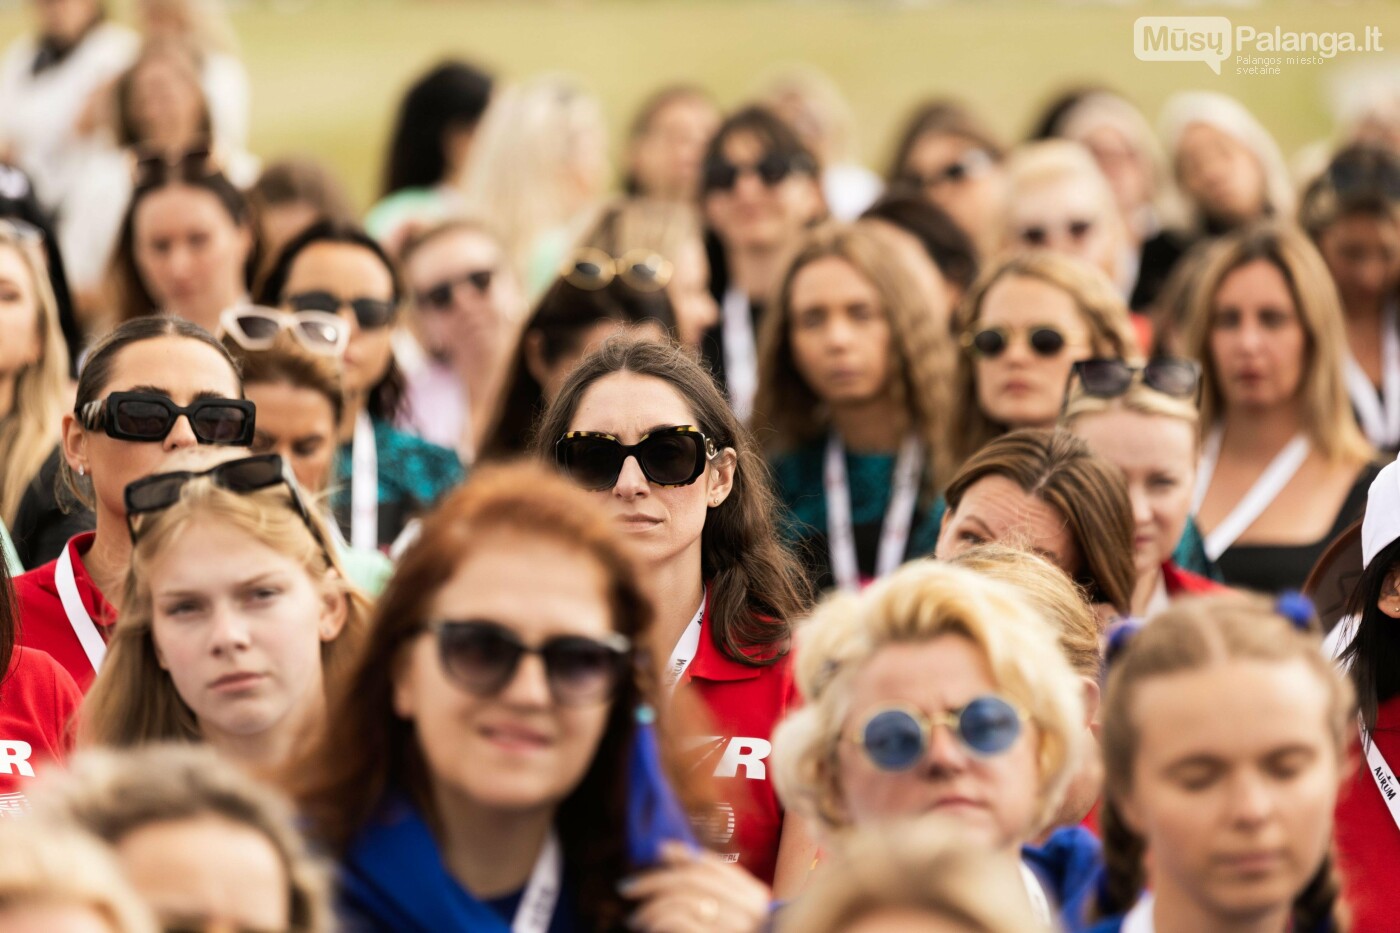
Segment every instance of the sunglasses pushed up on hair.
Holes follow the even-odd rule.
[[[1201,371],[1199,364],[1191,360],[1169,357],[1157,357],[1140,366],[1134,366],[1121,359],[1099,358],[1077,361],[1072,368],[1071,381],[1077,380],[1084,394],[1100,398],[1114,398],[1126,393],[1136,377],[1140,377],[1145,386],[1173,398],[1192,399],[1198,393]]]
[[[255,406],[251,401],[225,398],[199,398],[182,408],[166,395],[149,391],[117,391],[81,406],[76,413],[85,429],[102,431],[114,439],[138,442],[157,442],[165,440],[181,416],[186,417],[197,441],[202,444],[233,446],[249,446],[254,438]]]
[[[718,446],[695,426],[681,425],[650,432],[633,445],[624,445],[613,435],[596,432],[580,431],[567,433],[556,442],[556,463],[578,484],[589,490],[609,489],[616,485],[626,460],[634,456],[646,480],[659,486],[676,487],[689,485],[699,479],[709,460],[718,455]]]
[[[655,292],[665,288],[673,274],[673,264],[659,254],[646,250],[632,250],[619,257],[614,257],[602,250],[594,248],[580,248],[561,266],[560,275],[565,281],[577,288],[587,291],[602,290],[617,278],[635,290],[643,292]]]
[[[147,149],[134,151],[135,161],[133,172],[135,188],[157,187],[172,181],[194,182],[214,177],[221,171],[211,148],[204,145],[189,148],[172,157],[163,152]]]
[[[924,758],[931,741],[932,730],[940,725],[950,728],[962,746],[975,756],[986,757],[1007,752],[1022,733],[1024,714],[1012,703],[997,695],[988,694],[975,698],[959,709],[932,716],[910,706],[894,705],[878,709],[866,717],[861,727],[850,740],[861,747],[872,764],[881,771],[896,772],[909,770]]]

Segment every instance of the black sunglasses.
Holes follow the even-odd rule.
[[[900,179],[906,184],[917,188],[936,189],[948,184],[957,185],[969,178],[980,175],[993,165],[994,161],[991,155],[983,150],[978,149],[969,151],[957,160],[929,174],[923,174],[910,170],[901,174]]]
[[[521,659],[527,654],[538,655],[543,662],[551,695],[557,704],[569,706],[587,705],[604,701],[611,697],[628,668],[630,640],[617,632],[602,640],[579,636],[559,636],[548,639],[537,647],[527,646],[514,631],[498,623],[485,620],[437,620],[426,623],[424,627],[436,636],[440,664],[448,679],[465,690],[479,697],[495,696],[509,684],[517,672]]]
[[[1020,241],[1030,246],[1041,247],[1049,244],[1054,227],[1047,225],[1031,225],[1021,229],[1018,234]],[[1062,228],[1071,240],[1078,242],[1082,240],[1092,232],[1095,226],[1094,221],[1087,219],[1077,219],[1066,222]]]
[[[460,285],[470,285],[479,295],[485,295],[489,290],[497,270],[488,268],[466,272],[456,277],[444,280],[426,289],[415,294],[415,301],[420,307],[435,311],[444,311],[451,308],[456,287]]]
[[[1011,335],[1018,331],[999,327],[992,327],[962,335],[962,344],[966,350],[984,359],[996,359],[1008,349]],[[1053,327],[1041,325],[1029,328],[1024,332],[1029,346],[1036,355],[1047,358],[1058,355],[1067,343],[1065,336]]]
[[[634,445],[623,445],[614,435],[583,431],[566,433],[556,444],[556,462],[578,484],[591,491],[615,487],[627,457],[635,457],[643,474],[650,482],[660,486],[675,487],[690,485],[702,474],[708,461],[719,453],[716,444],[694,426],[675,426],[652,432],[644,436]]]
[[[360,328],[366,330],[378,329],[387,326],[393,319],[396,305],[391,301],[366,297],[345,299],[323,290],[293,294],[286,298],[286,304],[295,312],[318,311],[337,315],[342,307],[350,307]]]
[[[200,398],[185,407],[177,406],[169,397],[154,392],[120,391],[110,393],[106,398],[85,404],[76,413],[86,430],[102,430],[113,439],[142,442],[157,442],[166,439],[180,416],[186,416],[198,443],[232,446],[249,446],[254,436],[255,406],[251,401],[220,398]]]
[[[1111,399],[1127,392],[1136,374],[1140,374],[1145,385],[1168,396],[1187,399],[1196,397],[1201,371],[1197,363],[1190,360],[1160,356],[1151,360],[1142,366],[1133,366],[1120,359],[1100,358],[1078,361],[1073,366],[1071,380],[1078,379],[1085,395]]]
[[[754,172],[766,187],[775,187],[794,172],[812,173],[813,167],[807,159],[800,155],[787,156],[777,153],[769,153],[754,164],[736,164],[722,158],[710,159],[704,166],[704,191],[730,191],[736,186],[741,175]]]
[[[124,498],[129,533],[133,543],[137,538],[135,516],[165,510],[178,502],[183,488],[191,481],[204,478],[221,488],[240,494],[245,494],[282,484],[288,489],[292,506],[301,518],[328,559],[330,552],[328,545],[314,521],[294,479],[280,454],[268,453],[224,462],[204,471],[180,471],[153,475],[134,481],[124,489]]]
[[[157,187],[173,180],[192,182],[210,178],[219,174],[219,168],[214,159],[212,150],[206,146],[198,146],[186,150],[173,158],[168,158],[162,153],[147,150],[137,152],[134,174],[134,183],[137,188]]]

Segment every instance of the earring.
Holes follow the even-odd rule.
[[[82,478],[85,474],[85,467],[80,464],[77,469],[78,476]]]

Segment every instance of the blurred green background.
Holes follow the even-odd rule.
[[[724,106],[739,102],[773,67],[801,63],[823,68],[839,85],[855,110],[857,152],[880,171],[900,120],[917,99],[932,93],[952,93],[971,101],[1007,136],[1022,134],[1040,105],[1070,83],[1097,81],[1118,88],[1142,105],[1151,120],[1169,93],[1186,89],[1215,89],[1238,96],[1274,131],[1287,154],[1332,132],[1334,102],[1358,73],[1400,69],[1400,5],[1390,0],[1323,3],[1284,0],[1242,6],[1160,3],[941,2],[762,0],[243,0],[231,14],[253,84],[252,149],[264,158],[297,151],[317,155],[338,170],[361,206],[369,203],[378,187],[379,165],[397,98],[416,74],[445,56],[465,56],[510,79],[544,70],[572,73],[601,96],[616,140],[642,97],[662,83],[684,79],[710,88]],[[1370,24],[1381,27],[1386,53],[1343,56],[1326,65],[1285,67],[1280,75],[1238,76],[1228,61],[1219,78],[1202,63],[1142,63],[1133,56],[1132,22],[1140,15],[1224,15],[1262,29],[1360,31]],[[6,42],[27,26],[24,4],[0,9],[0,41]]]

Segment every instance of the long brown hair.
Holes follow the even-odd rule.
[[[596,382],[612,373],[625,372],[657,378],[672,386],[691,408],[698,428],[720,448],[734,449],[737,460],[732,491],[722,504],[708,511],[702,535],[702,573],[710,587],[712,634],[718,647],[733,661],[754,667],[775,663],[786,651],[792,623],[804,613],[810,602],[810,588],[795,558],[780,544],[773,518],[777,508],[768,467],[708,372],[682,348],[615,337],[578,365],[542,418],[532,447],[539,458],[553,463],[555,442],[568,430],[584,394]]]
[[[771,430],[774,449],[788,449],[826,437],[830,419],[823,403],[799,373],[793,357],[792,338],[793,288],[799,273],[810,264],[832,256],[846,262],[875,289],[890,328],[890,379],[894,393],[907,417],[910,429],[919,436],[931,467],[926,473],[934,490],[945,479],[942,451],[949,386],[950,343],[937,323],[947,317],[947,309],[933,309],[899,259],[891,254],[875,232],[861,226],[831,223],[808,232],[782,274],[773,311],[764,317],[759,340],[759,382],[754,409]]]
[[[965,493],[981,479],[997,475],[1012,480],[1025,492],[1053,507],[1062,517],[1084,560],[1076,580],[1092,601],[1108,603],[1125,616],[1129,614],[1136,575],[1133,553],[1133,512],[1122,471],[1092,452],[1084,441],[1064,430],[1049,431],[1024,429],[1000,436],[970,457],[950,483],[945,494],[949,517],[957,510]]]
[[[338,853],[344,853],[390,794],[407,794],[434,828],[439,822],[430,787],[430,776],[411,721],[398,717],[393,704],[394,679],[407,649],[422,631],[433,596],[474,556],[503,534],[525,534],[579,550],[598,564],[607,580],[607,598],[615,630],[637,645],[646,645],[653,614],[632,559],[597,502],[556,474],[533,464],[482,467],[423,520],[420,536],[403,555],[374,613],[369,641],[356,666],[329,704],[326,732],[289,771],[286,779],[310,822],[312,834]],[[556,820],[567,864],[574,874],[581,915],[596,920],[600,930],[622,923],[625,907],[614,886],[630,870],[624,840],[629,788],[628,755],[633,740],[636,708],[652,692],[648,664],[638,663],[635,678],[625,678],[612,701],[606,729],[587,774],[560,807]]]

